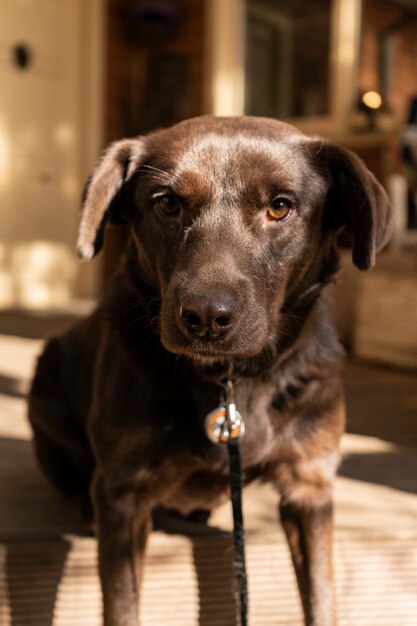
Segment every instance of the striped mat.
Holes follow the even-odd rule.
[[[3,538],[0,547],[0,626],[100,626],[100,597],[96,566],[96,541],[91,538],[64,536],[55,539],[39,537],[36,541],[16,538]],[[231,557],[232,552],[230,535],[223,533],[190,538],[153,532],[148,546],[140,615],[142,626],[234,626],[235,614]],[[356,532],[338,531],[335,541],[339,626],[417,626],[417,536],[378,537]],[[247,545],[250,595],[250,626],[286,625],[301,626],[302,622],[294,575],[285,542],[279,530],[274,534],[249,536]]]

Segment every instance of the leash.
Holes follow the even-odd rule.
[[[231,498],[233,515],[233,525],[234,549],[235,557],[234,561],[240,604],[240,610],[241,626],[248,626],[248,600],[247,577],[245,554],[245,537],[242,506],[242,475],[239,442],[245,431],[245,426],[241,414],[236,410],[234,388],[232,380],[227,380],[223,387],[225,395],[218,408],[210,412],[205,418],[205,428],[208,438],[214,443],[227,445],[229,460]]]

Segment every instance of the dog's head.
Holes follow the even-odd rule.
[[[287,124],[263,118],[218,118],[205,116],[183,122],[171,128],[142,137],[120,141],[110,146],[91,178],[87,188],[79,233],[78,252],[83,259],[91,258],[101,248],[104,219],[130,222],[141,280],[161,295],[161,341],[169,351],[203,360],[254,357],[278,340],[282,310],[287,301],[300,295],[320,279],[323,267],[332,255],[338,233],[344,228],[352,238],[353,262],[362,270],[374,265],[375,254],[388,240],[391,226],[389,205],[385,192],[357,156],[324,140],[307,137]]]

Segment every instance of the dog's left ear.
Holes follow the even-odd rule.
[[[110,216],[115,224],[120,218],[116,200],[119,198],[122,187],[132,176],[139,166],[144,152],[144,144],[141,138],[124,139],[111,144],[104,154],[98,166],[88,180],[84,194],[82,211],[76,249],[81,260],[89,260],[101,249],[103,241],[105,220]]]
[[[368,269],[374,265],[376,253],[384,247],[389,240],[392,232],[392,223],[391,208],[386,192],[360,158],[350,151],[323,140],[313,140],[306,143],[309,155],[318,170],[328,178],[329,186],[326,204],[326,213],[325,217],[328,227],[336,231],[345,227],[352,240],[352,258],[355,265],[362,270]]]

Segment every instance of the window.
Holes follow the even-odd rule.
[[[330,83],[331,0],[316,0],[309,2],[302,0],[247,0],[246,9],[245,98],[245,112],[249,114],[276,117],[305,117],[329,115],[331,111]]]

